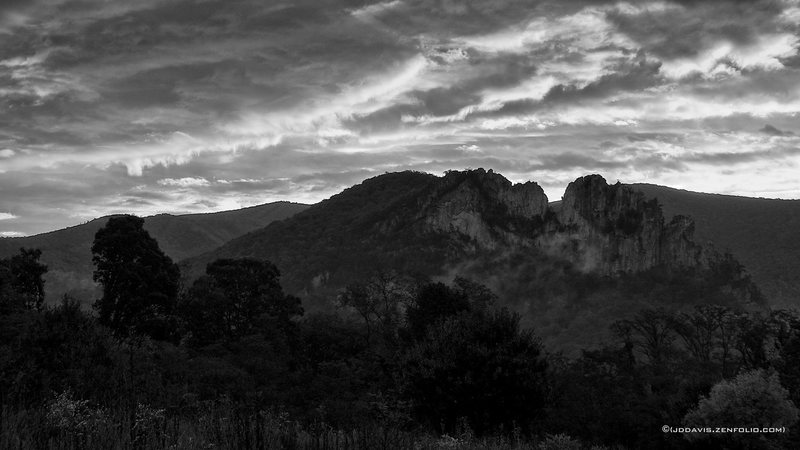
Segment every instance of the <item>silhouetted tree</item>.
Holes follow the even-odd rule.
[[[414,411],[419,419],[442,431],[452,431],[460,418],[465,418],[471,428],[479,434],[494,431],[501,427],[510,431],[515,425],[525,428],[537,418],[537,414],[544,405],[544,374],[546,367],[540,344],[531,331],[520,329],[518,315],[503,309],[496,311],[463,311],[428,326],[425,334],[406,351],[400,367],[404,392],[412,402]]]
[[[289,324],[292,318],[303,314],[300,298],[284,294],[279,281],[280,272],[272,262],[248,258],[241,259],[218,259],[207,266],[205,275],[196,280],[181,303],[180,314],[186,321],[189,330],[196,341],[203,344],[213,342],[222,338],[234,340],[263,329],[270,324],[278,328],[283,328]]]
[[[631,349],[627,345],[623,347],[606,347],[595,350],[584,350],[578,359],[561,358],[551,355],[548,367],[548,406],[545,417],[546,425],[549,432],[563,433],[591,441],[607,444],[621,444],[628,448],[647,448],[646,443],[640,442],[639,433],[653,437],[648,415],[642,406],[645,393],[641,386],[639,375],[632,365]]]
[[[674,350],[673,344],[675,339],[674,320],[671,314],[662,309],[654,310],[641,310],[633,319],[619,321],[612,325],[612,330],[629,345],[633,344],[634,348],[639,350],[646,358],[650,364],[661,364]]]
[[[711,363],[713,353],[716,347],[717,335],[720,325],[716,308],[710,305],[701,305],[696,307],[694,313],[681,313],[675,317],[674,326],[675,331],[681,339],[685,348],[693,358],[700,362]]]
[[[368,341],[374,331],[378,331],[385,341],[393,342],[398,328],[401,324],[402,315],[411,299],[412,292],[410,281],[393,272],[378,271],[365,282],[349,284],[338,296],[337,301],[343,307],[355,310],[364,322],[366,333],[366,338]]]
[[[47,271],[47,266],[39,262],[42,250],[20,248],[20,253],[9,258],[0,259],[0,308],[7,310],[22,308],[30,310],[41,310],[44,302],[44,283],[43,276]]]
[[[127,335],[132,331],[141,332],[157,339],[167,339],[175,328],[171,321],[178,293],[180,270],[160,249],[156,240],[143,228],[144,219],[134,216],[111,217],[105,226],[97,232],[91,249],[95,266],[94,279],[103,286],[103,296],[94,305],[98,313],[100,323],[110,327],[119,336]]]
[[[469,298],[464,290],[451,287],[441,283],[429,283],[420,287],[413,300],[406,311],[407,327],[412,338],[420,338],[424,336],[427,328],[447,318],[470,308]]]

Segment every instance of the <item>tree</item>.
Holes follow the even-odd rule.
[[[401,363],[397,366],[401,389],[407,399],[411,401],[417,418],[442,431],[451,432],[462,417],[477,434],[493,431],[500,427],[509,430],[516,426],[527,427],[543,406],[545,363],[540,342],[531,331],[520,329],[520,316],[505,309],[494,310],[495,295],[484,286],[459,277],[451,287],[442,283],[431,283],[421,286],[407,311],[406,347],[402,353]]]
[[[119,347],[106,328],[97,326],[95,321],[82,310],[79,302],[65,295],[60,305],[47,307],[38,313],[29,315],[24,327],[2,331],[4,332],[17,331],[13,340],[7,340],[10,358],[0,362],[0,383],[4,386],[6,398],[30,404],[38,403],[55,391],[67,388],[80,395],[108,401],[119,400],[121,383],[117,370],[120,359],[115,354]]]
[[[520,330],[519,316],[504,309],[495,311],[464,311],[428,326],[425,336],[413,343],[405,353],[400,367],[403,390],[412,403],[417,418],[444,432],[452,432],[461,418],[466,419],[470,427],[479,434],[494,431],[501,427],[507,431],[517,426],[524,428],[531,424],[544,404],[544,374],[546,367],[540,343],[529,330]]]
[[[99,322],[109,327],[119,336],[126,336],[133,332],[139,332],[157,339],[167,339],[173,331],[171,321],[178,293],[180,272],[176,264],[161,251],[156,240],[143,228],[144,219],[128,215],[110,218],[105,226],[97,232],[91,249],[95,266],[94,279],[103,286],[103,295],[94,305],[99,317]]]
[[[246,258],[240,259],[218,259],[207,266],[205,275],[196,280],[181,303],[180,314],[184,318],[193,337],[198,343],[205,344],[224,338],[230,340],[237,340],[242,337],[265,329],[270,323],[278,328],[284,328],[291,323],[292,318],[303,314],[300,298],[284,294],[279,281],[280,273],[276,266],[268,261]]]
[[[420,338],[424,336],[427,328],[432,325],[458,313],[470,309],[469,295],[462,289],[454,288],[440,283],[429,283],[421,286],[406,312],[408,330],[412,338]]]
[[[789,428],[798,421],[798,410],[789,398],[789,392],[781,385],[777,373],[768,373],[760,369],[739,374],[734,380],[722,381],[713,387],[708,397],[701,397],[696,407],[689,411],[684,418],[685,427],[763,427]],[[708,439],[717,439],[727,444],[726,448],[783,448],[774,445],[773,440],[780,436],[775,434],[754,433],[734,434],[708,434],[693,433],[685,436],[692,441]]]
[[[376,329],[386,342],[394,342],[397,330],[401,322],[402,314],[410,300],[411,294],[410,281],[393,272],[378,271],[365,282],[349,284],[338,296],[337,301],[342,307],[354,309],[364,322],[368,342]]]
[[[671,314],[661,309],[653,310],[641,310],[633,319],[618,321],[612,325],[612,331],[625,341],[626,345],[637,347],[650,363],[656,365],[663,363],[674,350],[673,343],[675,339],[673,325],[673,318]]]
[[[0,303],[2,303],[2,309],[9,309],[22,308],[30,310],[41,310],[44,302],[44,283],[43,276],[47,271],[47,266],[38,262],[42,252],[38,249],[32,249],[20,248],[20,253],[9,258],[0,259]]]

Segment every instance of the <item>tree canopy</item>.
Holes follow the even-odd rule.
[[[531,331],[520,328],[520,316],[504,308],[499,309],[489,308],[495,297],[486,287],[458,277],[453,287],[440,283],[430,283],[419,288],[413,306],[407,310],[409,343],[404,351],[400,369],[402,390],[412,402],[418,418],[444,431],[453,431],[460,419],[466,419],[470,428],[479,433],[484,433],[503,427],[528,426],[514,422],[517,417],[534,418],[544,405],[544,385],[546,364],[540,342]]]
[[[128,215],[110,218],[105,226],[97,232],[91,249],[95,266],[94,279],[103,286],[103,295],[95,304],[100,323],[110,327],[117,335],[127,335],[132,331],[140,332],[159,339],[166,339],[171,332],[170,317],[173,312],[178,294],[180,273],[177,265],[161,251],[158,244],[143,227],[144,219],[134,216]]]
[[[10,310],[22,308],[32,310],[40,310],[44,302],[44,281],[42,277],[47,271],[47,266],[39,262],[42,250],[20,248],[20,253],[8,258],[0,259],[0,306],[3,310]]]
[[[724,380],[715,385],[707,397],[701,397],[697,405],[686,414],[684,419],[686,427],[712,427],[725,426],[765,428],[770,427],[780,428],[784,427],[789,428],[798,421],[798,409],[789,398],[789,393],[781,384],[777,372],[768,373],[759,369],[740,374],[731,380]],[[689,434],[685,437],[690,440],[715,439],[744,448],[769,448],[770,434],[755,433],[734,436],[723,434]]]
[[[293,316],[302,315],[303,311],[299,298],[284,293],[279,281],[280,273],[276,266],[268,261],[245,258],[241,259],[218,259],[207,266],[205,275],[197,279],[181,302],[180,312],[193,336],[198,343],[208,343],[221,339],[235,340],[268,326],[268,322],[277,327],[285,326]]]

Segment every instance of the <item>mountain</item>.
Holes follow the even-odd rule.
[[[656,306],[680,309],[706,302],[760,308],[761,296],[736,261],[694,243],[692,219],[681,216],[666,221],[657,202],[623,184],[608,185],[598,174],[579,178],[568,186],[558,212],[550,207],[546,195],[536,183],[513,184],[497,173],[480,169],[462,172],[452,171],[441,177],[415,172],[391,173],[368,179],[286,220],[272,224],[232,240],[213,251],[182,262],[182,271],[189,280],[200,275],[208,263],[218,258],[254,257],[272,260],[282,272],[282,284],[288,292],[301,295],[308,309],[331,308],[338,291],[350,283],[363,281],[381,271],[395,271],[414,278],[448,280],[460,275],[486,285],[498,294],[499,302],[522,313],[524,324],[534,326],[551,347],[566,350],[595,345],[607,335],[609,324],[642,308]]]
[[[729,251],[745,266],[770,302],[777,306],[797,306],[800,299],[800,200],[783,200],[700,193],[647,184],[633,184],[633,188],[659,200],[666,215],[683,214],[694,217],[697,242],[712,242],[720,251]]]
[[[161,249],[175,261],[208,252],[233,238],[264,226],[274,221],[285,219],[305,209],[308,205],[285,202],[276,202],[237,210],[202,214],[177,215],[161,214],[145,218],[145,228],[159,243]],[[90,302],[99,295],[92,278],[91,246],[95,234],[107,221],[109,217],[102,217],[83,224],[47,233],[26,237],[0,239],[0,258],[16,254],[21,247],[42,249],[42,261],[48,265],[49,271],[45,276],[47,301],[56,301],[65,293],[70,293],[84,302]]]

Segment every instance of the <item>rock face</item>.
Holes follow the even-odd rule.
[[[548,215],[548,200],[541,187],[535,183],[513,184],[504,177],[489,170],[478,169],[464,172],[452,171],[438,181],[418,209],[416,220],[425,230],[464,236],[477,248],[494,249],[509,245],[535,247],[552,256],[570,260],[584,271],[609,275],[640,272],[657,266],[684,267],[707,265],[711,253],[693,242],[694,223],[689,217],[677,216],[669,223],[665,221],[659,204],[655,199],[647,200],[643,194],[619,183],[610,186],[601,175],[587,175],[569,184],[563,197],[560,212]]]
[[[513,243],[520,244],[528,238],[524,233],[520,234],[521,229],[533,227],[543,222],[548,209],[548,200],[541,187],[535,183],[513,184],[504,177],[489,170],[478,169],[464,172],[448,172],[425,201],[419,218],[427,229],[438,232],[457,233],[475,241],[478,246],[485,248],[494,248],[503,243]]]
[[[660,265],[675,267],[704,265],[707,261],[706,252],[693,242],[694,222],[686,217],[678,216],[666,224],[660,207],[655,199],[647,201],[643,194],[619,183],[610,186],[600,175],[589,175],[571,182],[565,192],[558,218],[561,227],[557,233],[568,246],[566,253],[586,270],[609,275],[621,272],[628,273],[638,272]],[[540,243],[544,243],[553,236],[540,237]]]

